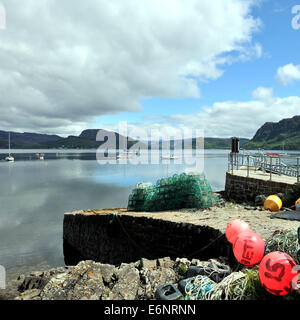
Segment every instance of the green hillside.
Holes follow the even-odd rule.
[[[248,149],[256,149],[260,148],[274,150],[300,150],[300,116],[295,116],[292,118],[284,119],[276,123],[268,122],[266,123],[259,129],[251,140],[243,145],[243,148]]]

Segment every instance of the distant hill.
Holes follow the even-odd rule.
[[[300,150],[300,116],[295,116],[291,118],[284,119],[278,122],[267,122],[260,128],[258,130],[252,139],[248,142],[244,144],[243,148],[248,149],[256,149],[260,148],[274,150]]]
[[[126,139],[128,148],[138,141],[129,137],[125,137],[119,134],[101,129],[88,129],[81,132],[82,133],[78,136],[71,135],[65,138],[57,135],[52,135],[33,133],[23,133],[11,132],[11,149],[55,149],[59,148],[72,149],[95,149],[107,141],[96,141],[96,136],[100,130],[104,136],[112,133],[116,135],[116,149],[122,149]],[[231,138],[204,138],[204,145],[205,149],[231,149]],[[8,149],[8,132],[4,131],[0,131],[0,149]],[[147,149],[151,144],[154,149],[158,149],[163,143],[159,141],[141,141],[141,149]],[[184,144],[185,148],[191,148],[195,147],[196,143],[195,139],[185,139]],[[171,140],[170,142],[172,150],[173,149],[181,148],[182,144],[182,140]],[[241,146],[249,140],[241,138],[240,141]],[[108,144],[107,148],[113,148],[115,144]]]
[[[231,138],[214,138],[206,137],[208,138],[204,138],[204,149],[231,149]],[[203,139],[201,138],[192,138],[188,139],[184,139],[184,147],[188,149],[190,148],[194,148],[195,150],[196,144],[196,140],[198,140],[198,143],[202,143],[197,139]],[[182,140],[171,140],[170,143],[171,149],[180,149],[182,146]],[[157,149],[162,145],[162,141],[155,141],[157,142],[152,142],[152,145],[155,149]],[[243,144],[250,140],[245,138],[240,138],[240,146],[243,146]],[[151,143],[151,142],[148,142],[149,147]]]
[[[204,145],[205,149],[231,149],[232,143],[232,138],[223,138],[225,139],[217,138],[205,138],[204,141]],[[244,144],[249,141],[249,139],[243,138],[239,138],[239,145],[244,148]]]
[[[52,135],[33,133],[29,133],[27,132],[23,133],[11,132],[10,137],[11,135],[11,148],[13,148],[18,149],[18,148],[22,149],[41,148],[49,143],[51,143],[63,138],[57,135]],[[0,131],[0,148],[4,149],[8,148],[8,132],[4,131]]]
[[[103,138],[107,135],[115,134],[115,139],[111,143],[107,143],[106,146],[109,148],[123,149],[123,147],[127,139],[127,145],[129,149],[133,144],[137,142],[129,137],[125,137],[117,133],[108,131],[101,129],[87,129],[82,132],[79,136],[70,136],[66,138],[62,138],[52,143],[47,143],[48,147],[55,148],[70,148],[91,149],[95,149],[102,145],[102,144],[107,142],[108,138],[105,138],[104,141],[96,141],[96,136],[100,130],[103,134]]]
[[[99,130],[103,131],[104,136],[107,134],[116,134],[116,139],[115,144],[107,144],[108,149],[116,146],[117,150],[120,146],[122,149],[126,139],[128,147],[132,147],[131,146],[138,141],[125,137],[117,133],[107,131],[100,129],[89,129],[84,131],[78,136],[68,136],[67,138],[61,137],[57,135],[52,135],[33,133],[21,133],[11,132],[11,149],[37,149],[62,148],[71,149],[75,148],[84,149],[95,149],[104,143],[107,142],[107,138],[102,141],[96,141],[96,136]],[[8,149],[8,132],[4,131],[0,131],[0,149]]]

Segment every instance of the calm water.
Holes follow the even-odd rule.
[[[173,164],[147,165],[117,164],[98,165],[94,151],[88,152],[72,151],[61,153],[57,155],[55,151],[50,154],[45,149],[45,161],[34,160],[35,151],[28,151],[12,150],[16,160],[13,164],[0,160],[0,265],[5,266],[7,270],[20,270],[25,267],[34,267],[40,265],[55,267],[64,265],[62,242],[63,213],[73,210],[118,207],[126,207],[129,194],[138,182],[151,182],[155,183],[157,179],[169,176],[175,173],[182,173],[187,166]],[[224,190],[228,150],[206,150],[204,160],[204,171],[214,191]],[[0,150],[0,159],[6,158],[6,150]]]

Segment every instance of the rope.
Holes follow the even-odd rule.
[[[152,256],[149,252],[140,246],[133,240],[125,229],[118,216],[118,212],[117,214],[115,214],[113,218],[116,217],[123,231],[128,238],[134,246],[136,246],[141,252],[145,252],[148,256]]]
[[[220,234],[217,238],[212,241],[207,245],[192,253],[187,256],[188,258],[193,256],[198,253],[206,249],[216,242],[217,241],[224,236],[224,234]]]
[[[247,286],[248,278],[244,272],[235,272],[224,278],[221,282],[215,285],[206,295],[206,300],[243,300],[246,298],[245,293]]]
[[[185,292],[189,300],[205,300],[206,293],[213,289],[211,288],[217,284],[209,278],[209,276],[198,275],[193,279],[188,279],[185,288]]]
[[[234,272],[224,278],[221,282],[217,283],[213,281],[207,276],[199,275],[193,279],[188,279],[185,287],[186,299],[191,300],[244,300],[248,298],[246,291],[249,280],[249,276],[244,272]]]
[[[118,221],[123,231],[128,238],[134,246],[138,248],[141,252],[144,252],[148,254],[148,256],[153,256],[147,250],[136,243],[126,230],[121,221],[119,218],[119,212],[113,212],[113,218],[109,221],[110,225],[115,219],[115,217]],[[225,235],[221,234],[207,245],[192,253],[186,256],[187,258],[191,257],[200,252],[206,249],[212,245],[217,241]],[[181,252],[167,248],[168,251],[172,251],[173,254],[181,255]]]
[[[298,260],[297,255],[297,253],[300,248],[300,246],[298,242],[298,236],[297,232],[285,230],[278,230],[280,231],[275,231],[271,237],[266,241],[266,252],[268,253],[274,251],[280,251],[285,252],[290,255],[293,259],[297,261]]]

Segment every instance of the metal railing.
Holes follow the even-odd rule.
[[[289,165],[283,162],[280,155],[265,154],[264,152],[260,152],[255,154],[243,154],[236,153],[228,155],[228,171],[232,171],[240,169],[242,166],[246,166],[247,172],[247,178],[250,174],[250,170],[257,171],[262,171],[270,174],[270,179],[272,182],[272,175],[275,174],[281,176],[281,175],[293,177],[297,178],[297,183],[300,183],[300,158],[296,157],[297,163],[296,165]]]

